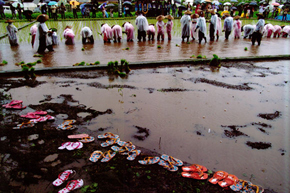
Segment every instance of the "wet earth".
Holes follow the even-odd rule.
[[[289,188],[287,167],[282,163],[289,161],[288,129],[289,105],[289,60],[276,61],[228,63],[223,63],[221,69],[212,69],[206,65],[168,66],[153,68],[131,68],[131,72],[123,78],[116,75],[108,75],[106,71],[100,70],[75,72],[49,73],[37,76],[35,81],[27,81],[19,77],[1,78],[0,84],[2,105],[13,99],[23,100],[27,108],[23,110],[8,110],[1,107],[1,131],[0,135],[1,167],[1,191],[6,192],[56,192],[65,186],[53,187],[52,181],[56,179],[59,173],[67,169],[75,169],[78,175],[74,179],[84,178],[86,191],[111,192],[233,192],[228,189],[223,189],[208,182],[182,178],[180,172],[170,172],[158,165],[142,166],[137,161],[149,156],[158,156],[164,153],[183,160],[186,165],[197,163],[207,167],[211,178],[213,171],[223,170],[236,175],[242,179],[248,180],[265,188],[267,192],[287,192]],[[110,132],[120,135],[121,140],[131,141],[143,152],[133,161],[128,161],[125,156],[119,154],[107,163],[92,163],[88,159],[94,150],[108,151],[99,145],[104,141],[97,139],[97,135]],[[35,110],[42,110],[55,117],[55,121],[38,123],[32,128],[16,130],[12,128],[26,119],[19,116]],[[82,149],[72,151],[58,150],[59,145],[69,140],[66,136],[78,133],[86,133],[96,138],[94,142],[85,144]],[[67,119],[76,119],[76,129],[67,131],[56,130],[56,127]]]

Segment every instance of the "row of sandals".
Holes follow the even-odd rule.
[[[111,145],[111,149],[104,153],[98,150],[93,152],[90,157],[89,160],[93,162],[96,162],[101,159],[101,162],[107,162],[111,160],[115,156],[117,152],[123,155],[128,155],[127,160],[131,161],[135,160],[136,157],[141,154],[141,150],[136,150],[136,146],[129,142],[121,141],[118,135],[113,134],[109,132],[102,135],[98,135],[98,139],[108,139],[100,145],[103,147],[107,147]],[[190,178],[198,180],[204,180],[208,179],[208,175],[206,172],[209,170],[204,166],[195,164],[188,166],[184,166],[182,161],[174,157],[164,154],[159,157],[158,156],[152,157],[146,157],[142,160],[138,160],[139,164],[146,165],[155,164],[157,163],[166,169],[172,172],[177,171],[179,166],[182,166],[182,171],[181,175],[186,178]],[[233,191],[247,193],[262,193],[264,190],[260,187],[251,183],[251,182],[239,179],[235,175],[229,174],[224,171],[217,171],[208,181],[213,184],[219,184],[223,188],[230,187]]]
[[[108,162],[115,156],[117,152],[123,155],[128,155],[127,160],[132,161],[139,155],[141,154],[141,150],[137,150],[135,145],[130,142],[121,141],[118,135],[109,132],[102,135],[98,135],[98,139],[108,139],[100,145],[103,147],[111,146],[111,150],[104,152],[98,150],[93,152],[90,156],[89,160],[92,162],[97,162],[100,158],[102,162]],[[239,179],[235,176],[224,171],[217,171],[208,181],[213,184],[219,184],[222,188],[230,187],[233,191],[247,193],[262,193],[264,189],[251,183],[251,182]],[[164,154],[159,157],[158,156],[152,157],[146,157],[142,160],[138,160],[139,163],[143,165],[149,165],[157,163],[169,171],[174,172],[178,170],[178,167],[183,165],[183,161]],[[29,127],[33,127],[35,123],[42,122],[49,120],[54,120],[55,118],[49,115],[44,111],[35,111],[20,116],[31,120],[18,125],[13,129],[21,129]],[[207,168],[201,165],[194,164],[190,166],[183,166],[181,175],[184,177],[199,180],[204,180],[208,179]],[[89,143],[94,141],[95,139],[87,134],[76,134],[67,136],[70,139],[77,139],[79,142],[73,142],[71,141],[60,144],[62,145],[57,149],[61,150],[65,149],[72,150],[83,148],[83,143]],[[83,182],[82,178],[81,179],[69,181],[66,187],[59,191],[58,193],[69,192],[83,186]],[[53,186],[59,186],[66,180],[70,178],[76,172],[71,170],[67,170],[58,175],[57,179],[53,182]],[[65,120],[62,124],[58,125],[56,129],[63,130],[70,130],[75,129],[74,123],[77,121],[73,120]],[[18,100],[14,100],[9,103],[2,106],[8,109],[23,109],[27,107],[22,105],[23,101]]]

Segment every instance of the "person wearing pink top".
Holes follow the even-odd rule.
[[[36,35],[38,28],[37,24],[34,24],[30,29],[30,33],[32,37],[31,42],[33,48],[34,44],[34,43]]]
[[[271,24],[266,24],[264,27],[264,35],[268,38],[270,38],[275,29],[274,30],[274,26]]]
[[[199,16],[198,14],[192,14],[191,16],[192,20],[191,29],[191,36],[193,40],[197,39],[198,35],[198,32],[195,31],[197,23]]]
[[[162,41],[164,41],[164,27],[165,25],[163,21],[162,21],[165,17],[162,15],[160,15],[155,18],[158,20],[156,24],[157,28],[157,41],[158,41],[160,40],[160,36]]]
[[[125,32],[127,35],[127,42],[132,41],[133,41],[134,37],[134,26],[129,22],[123,22],[125,23],[121,26],[124,27],[125,31]]]
[[[72,26],[66,26],[66,27],[63,33],[63,37],[66,39],[65,44],[69,45],[73,45],[74,43],[74,39],[75,35],[72,29],[71,30]]]
[[[120,25],[114,25],[110,28],[112,29],[113,37],[114,42],[121,42],[122,36],[122,29]]]
[[[154,40],[155,34],[155,28],[154,24],[149,24],[147,32],[148,38],[148,40]]]
[[[273,37],[275,38],[278,37],[279,38],[282,31],[282,30],[281,26],[277,25],[272,26],[274,27]]]
[[[241,35],[241,30],[242,22],[240,20],[240,16],[235,16],[234,19],[235,20],[233,25],[234,31],[234,35],[235,39],[238,38],[236,39],[240,39]]]
[[[110,43],[110,39],[111,41],[113,35],[111,27],[107,24],[105,23],[104,22],[101,26],[101,35],[103,35],[103,40],[105,44],[107,42]]]
[[[169,20],[168,21],[165,25],[166,25],[166,31],[168,36],[168,40],[171,40],[171,33],[173,25],[173,21],[171,21],[175,18],[173,16],[169,15],[168,15],[165,17]]]
[[[282,37],[288,38],[287,37],[289,34],[290,36],[290,26],[286,26],[284,27],[283,25],[282,30],[283,28],[282,33]]]

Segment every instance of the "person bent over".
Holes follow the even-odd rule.
[[[122,29],[120,25],[114,25],[110,28],[112,29],[113,37],[114,42],[121,42],[122,36]]]
[[[90,28],[85,26],[86,27],[84,27],[81,29],[82,41],[83,44],[88,44],[86,43],[94,44],[94,39],[92,31]]]
[[[148,39],[149,40],[154,40],[155,34],[155,29],[154,24],[150,24],[147,31]]]
[[[134,26],[129,22],[123,22],[125,23],[121,26],[124,27],[125,31],[125,32],[127,35],[127,42],[132,41],[133,41],[134,37]]]

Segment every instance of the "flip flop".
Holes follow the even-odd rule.
[[[75,139],[89,137],[89,135],[87,134],[76,134],[74,135],[68,135],[67,137],[70,139]]]
[[[235,184],[231,185],[230,187],[232,190],[237,192],[243,189],[244,180],[240,180]]]
[[[116,143],[122,147],[126,147],[128,151],[131,151],[135,149],[137,147],[131,143],[133,142],[128,141],[128,142],[123,141],[119,141]]]
[[[31,112],[29,113],[27,113],[26,115],[22,115],[20,116],[26,118],[31,119],[36,119],[40,117],[40,116],[35,114]]]
[[[48,120],[47,119],[46,117],[40,117],[36,119],[31,119],[30,121],[34,123],[44,122]]]
[[[76,122],[75,120],[65,120],[63,123],[57,126],[57,129],[64,130],[72,130],[73,126],[70,126]]]
[[[34,123],[33,123],[29,121],[30,122],[24,122],[20,124],[19,124],[15,127],[12,128],[14,129],[22,129],[34,127]]]
[[[52,185],[53,184],[55,186],[61,186],[59,185],[63,184],[64,181],[68,180],[68,179],[73,177],[76,173],[74,170],[67,170],[59,174],[57,179],[53,181]]]
[[[111,145],[115,144],[121,139],[117,138],[112,138],[114,139],[110,139],[106,140],[106,142],[101,143],[102,148],[103,147],[107,147]]]
[[[23,106],[22,103],[18,103],[20,104],[10,105],[8,104],[4,107],[7,109],[14,109],[19,110],[27,108],[25,107],[27,106]]]
[[[43,116],[49,121],[55,120],[55,117],[54,117],[50,115],[45,115],[47,116]]]
[[[98,151],[94,151],[91,155],[89,159],[91,162],[97,162],[102,156],[103,158],[104,153],[103,155],[103,152],[96,150]]]
[[[213,176],[213,177],[209,179],[209,182],[213,184],[216,184],[220,181],[224,179],[228,176],[228,173],[224,171],[217,171]]]
[[[116,135],[110,132],[108,132],[102,135],[98,135],[99,140],[100,139],[107,138],[119,138],[119,135]]]
[[[148,165],[157,163],[161,160],[160,159],[159,157],[145,157],[144,160],[139,160],[138,162],[143,165]]]
[[[77,149],[81,149],[83,147],[83,143],[81,142],[72,142],[70,145],[66,146],[66,149],[70,151],[73,150]]]
[[[77,179],[79,180],[72,180],[68,182],[67,186],[59,191],[58,193],[67,193],[71,191],[75,190],[82,187],[84,183],[82,179]]]
[[[129,153],[129,152],[128,148],[123,146],[124,147],[112,146],[111,148],[113,151],[121,153],[123,155],[125,155]]]
[[[24,102],[21,100],[12,100],[10,103],[2,105],[2,107],[6,108],[9,107],[13,106],[14,105],[21,104]]]
[[[199,180],[204,180],[208,179],[208,174],[201,172],[202,173],[194,172],[182,172],[182,176],[186,178],[191,178]]]
[[[188,172],[206,172],[207,170],[208,169],[204,166],[198,164],[194,164],[190,166],[183,166],[182,169],[183,171]]]
[[[228,174],[228,176],[224,179],[223,180],[218,182],[219,185],[224,188],[232,185],[237,183],[238,182],[238,178],[234,175],[230,174]]]
[[[166,169],[172,172],[174,172],[178,170],[178,167],[170,162],[166,161],[163,160],[163,159],[159,159],[161,160],[157,163],[162,166]]]
[[[128,155],[127,160],[131,161],[135,160],[135,159],[139,154],[140,156],[141,150],[133,150],[129,152]]]
[[[94,137],[90,136],[89,137],[85,137],[81,139],[77,140],[83,143],[89,143],[94,141],[96,139]]]
[[[171,156],[169,156],[165,154],[164,153],[161,157],[162,159],[169,162],[174,165],[178,166],[182,166],[183,164],[184,163],[180,160],[176,158],[174,158]]]
[[[110,149],[109,151],[105,152],[101,161],[102,162],[107,162],[111,160],[116,154],[116,152],[114,152],[111,154],[112,151]]]
[[[64,142],[66,143],[62,143],[60,147],[57,148],[60,150],[66,149],[66,147],[70,145],[71,145],[72,142]]]
[[[61,130],[72,130],[76,129],[76,127],[72,125],[58,125],[56,129]]]

